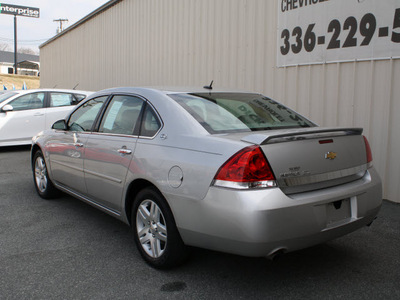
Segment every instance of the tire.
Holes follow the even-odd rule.
[[[131,218],[131,226],[133,230],[136,244],[139,251],[144,260],[153,267],[160,269],[172,268],[181,264],[185,261],[188,255],[188,251],[181,238],[176,226],[173,215],[164,197],[154,188],[145,188],[137,194],[133,204]]]
[[[60,195],[60,191],[55,188],[48,175],[47,167],[42,153],[39,149],[35,154],[32,161],[33,178],[36,190],[40,197],[44,199],[50,199],[55,198]]]

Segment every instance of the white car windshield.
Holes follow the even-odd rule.
[[[18,93],[12,92],[7,92],[3,94],[0,94],[0,103],[4,101],[17,94]]]

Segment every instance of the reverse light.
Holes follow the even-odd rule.
[[[372,153],[369,142],[368,141],[366,137],[364,136],[363,136],[365,144],[366,149],[367,163],[368,165],[369,163],[369,167],[372,166]]]
[[[234,155],[226,162],[222,166],[218,171],[214,179],[214,186],[218,186],[239,189],[264,188],[271,187],[275,187],[276,185],[275,177],[269,164],[265,156],[259,146],[250,146],[243,149]]]

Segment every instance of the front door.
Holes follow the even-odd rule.
[[[7,120],[2,128],[2,133],[0,138],[2,142],[12,142],[15,144],[29,144],[33,136],[45,129],[45,114],[46,108],[44,108],[44,101],[45,95],[44,91],[39,93],[32,93],[21,96],[8,103],[14,109],[5,113],[5,117]]]
[[[85,180],[89,197],[98,203],[118,213],[121,211],[122,197],[126,176],[135,150],[139,128],[136,126],[145,101],[137,97],[121,95],[116,95],[111,100],[100,124],[98,132],[91,135],[87,141],[84,164],[85,176]]]
[[[51,147],[45,147],[50,157],[50,167],[52,174],[52,178],[55,182],[60,183],[65,187],[75,192],[82,194],[86,194],[86,187],[84,179],[83,165],[83,161],[86,149],[86,144],[90,135],[99,111],[106,100],[107,96],[91,99],[73,112],[67,123],[67,130],[55,130],[55,135]]]

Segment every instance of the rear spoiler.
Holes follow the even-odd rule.
[[[306,128],[291,130],[286,130],[283,132],[280,130],[270,134],[251,134],[246,136],[241,139],[242,141],[254,144],[260,145],[264,145],[270,143],[288,142],[297,140],[314,139],[332,137],[336,136],[357,135],[361,135],[364,129],[360,128],[314,128]]]

